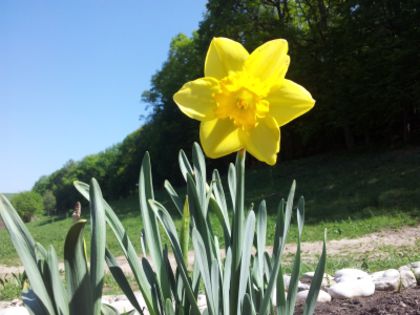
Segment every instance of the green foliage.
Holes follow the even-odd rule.
[[[262,43],[275,38],[285,38],[289,41],[291,61],[287,77],[306,87],[317,101],[315,108],[301,119],[282,127],[282,159],[288,159],[326,151],[376,146],[396,146],[420,143],[420,61],[418,57],[420,30],[418,26],[420,0],[386,0],[382,1],[366,0],[359,1],[351,0],[275,0],[271,1],[253,0],[208,0],[206,12],[197,31],[190,37],[180,34],[174,37],[170,45],[167,59],[151,80],[151,88],[143,93],[143,101],[151,105],[152,111],[142,128],[132,133],[120,144],[96,155],[90,156],[79,162],[69,162],[61,169],[47,177],[40,178],[33,189],[42,194],[48,189],[53,191],[57,199],[57,208],[65,213],[78,200],[71,183],[76,179],[86,181],[93,176],[104,183],[103,192],[112,198],[124,197],[136,190],[136,172],[140,165],[141,158],[148,150],[154,157],[155,182],[160,183],[167,178],[176,184],[182,181],[173,167],[171,157],[194,141],[198,141],[197,123],[182,115],[173,102],[172,95],[186,82],[202,76],[205,56],[211,39],[215,36],[229,37],[238,41],[251,51]],[[220,168],[225,160],[209,161],[209,167]]]
[[[419,224],[420,189],[417,184],[420,173],[419,157],[420,148],[409,149],[378,152],[363,152],[326,154],[290,161],[281,161],[276,168],[261,165],[257,168],[247,170],[246,185],[246,204],[258,204],[261,199],[265,199],[267,203],[269,240],[273,238],[274,232],[275,211],[278,200],[286,194],[286,188],[294,178],[299,184],[299,190],[304,191],[308,213],[303,236],[303,240],[322,240],[322,232],[325,227],[329,230],[329,239],[356,238],[372,232],[390,229],[400,229],[407,225]],[[36,240],[43,244],[53,244],[57,251],[57,256],[62,257],[62,249],[60,245],[64,243],[65,233],[70,227],[72,220],[41,216],[36,221],[27,224],[29,230]],[[142,221],[138,216],[138,194],[115,200],[111,197],[110,204],[118,215],[128,234],[132,235],[141,229]],[[0,229],[0,264],[15,264],[19,261],[4,229]],[[178,213],[162,186],[156,184],[155,199],[160,200],[171,213]],[[107,243],[114,254],[119,245],[109,232]],[[222,228],[214,224],[216,234],[222,239]],[[186,186],[175,186],[177,193],[184,193]],[[177,216],[175,222],[178,230],[181,225],[181,221]],[[291,239],[296,239],[294,227],[291,231]],[[135,249],[140,250],[140,242],[134,242]],[[223,183],[227,183],[226,177],[221,175]],[[218,220],[211,213],[210,220]],[[264,188],[259,184],[264,181]],[[85,238],[89,243],[89,236]]]
[[[56,199],[53,192],[50,190],[48,190],[43,194],[42,199],[43,197],[43,202],[44,210],[48,212],[51,212],[55,210],[56,208]]]
[[[49,190],[53,193],[56,199],[56,208],[59,213],[67,213],[67,209],[72,209],[79,197],[73,186],[73,182],[78,179],[87,181],[94,177],[101,181],[105,182],[104,189],[107,193],[112,191],[111,187],[118,187],[118,182],[114,179],[120,175],[114,168],[118,167],[117,163],[120,153],[120,146],[112,147],[100,153],[87,156],[82,160],[77,162],[72,160],[67,161],[64,166],[50,175],[42,177],[34,184],[33,191],[43,195]],[[114,196],[111,192],[109,195]]]
[[[102,314],[119,314],[116,310],[109,306],[103,305],[101,300],[104,275],[105,237],[105,217],[102,194],[96,181],[92,179],[90,193],[91,205],[91,220],[90,224],[91,230],[90,262],[88,268],[88,263],[83,235],[86,220],[80,220],[72,225],[67,234],[64,246],[64,252],[66,287],[62,281],[58,265],[58,261],[55,249],[51,246],[47,249],[35,241],[9,201],[4,196],[0,194],[0,215],[9,233],[11,239],[24,267],[30,286],[28,291],[25,287],[23,294],[23,301],[32,314],[41,315]]]
[[[301,266],[300,255],[300,243],[303,229],[304,209],[303,197],[299,202],[297,212],[298,232],[297,236],[298,244],[287,300],[284,289],[282,265],[281,260],[291,222],[295,183],[293,183],[287,202],[283,201],[279,205],[274,238],[274,250],[271,256],[266,250],[267,218],[265,202],[261,203],[257,214],[251,209],[246,212],[244,202],[245,156],[244,152],[238,153],[236,165],[231,164],[229,171],[229,189],[234,213],[229,216],[223,185],[217,171],[214,171],[211,182],[207,183],[205,159],[201,150],[197,144],[194,144],[191,164],[181,149],[179,156],[179,161],[181,172],[187,184],[187,196],[180,196],[167,181],[165,186],[175,207],[183,217],[180,232],[178,232],[173,220],[164,205],[155,200],[151,172],[151,165],[148,152],[144,157],[140,173],[139,188],[140,210],[144,222],[141,240],[142,257],[150,257],[150,261],[144,258],[140,262],[133,245],[122,224],[109,205],[104,201],[107,222],[117,239],[142,294],[150,314],[165,314],[172,315],[201,314],[197,301],[200,288],[203,284],[207,302],[207,307],[203,314],[244,314],[252,310],[252,314],[293,314],[296,300],[297,284]],[[141,312],[129,282],[116,262],[114,255],[107,248],[106,255],[107,264],[112,274],[137,311]],[[326,261],[325,237],[324,246],[305,307],[304,314],[312,314],[320,287]],[[166,234],[177,264],[174,270],[169,261],[167,248],[163,244],[159,230],[158,222]],[[222,260],[219,240],[214,231],[216,226],[222,226],[226,258]],[[92,202],[92,196],[88,196],[89,186],[81,182],[76,182],[75,186],[83,196]],[[194,266],[190,266],[188,260],[189,244],[186,234],[187,230],[190,236],[195,254]],[[273,307],[272,298],[275,287],[277,294],[277,302]],[[218,220],[210,221],[210,213],[216,216]],[[252,249],[255,245],[257,253],[253,256]]]
[[[43,209],[44,209],[42,196],[37,193],[32,191],[28,192],[23,192],[13,196],[12,203],[17,210],[20,216],[25,222],[29,222],[34,216],[38,214],[38,215],[42,214]]]
[[[7,274],[0,277],[0,300],[10,300],[14,299],[20,295],[21,291],[25,288],[27,281],[27,277],[25,272],[21,273],[13,273],[10,275]]]

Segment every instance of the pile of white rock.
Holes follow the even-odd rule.
[[[398,269],[390,269],[369,274],[361,270],[349,268],[339,270],[333,275],[324,274],[320,292],[318,298],[319,303],[329,302],[333,299],[349,299],[357,297],[365,297],[373,295],[376,290],[382,291],[386,290],[391,291],[399,291],[408,288],[413,288],[420,284],[420,261],[399,267]],[[23,306],[21,301],[15,300],[9,303],[0,304],[0,315],[29,315],[28,311]],[[133,309],[130,303],[124,295],[116,296],[103,296],[102,301],[112,306],[121,312],[127,312]],[[308,294],[311,281],[315,272],[308,272],[303,275],[299,282],[297,298],[298,303],[304,302]],[[206,299],[204,295],[199,295],[198,300],[199,308],[203,311],[206,307]],[[135,293],[140,306],[144,307],[145,314],[148,314],[145,303],[139,291]],[[290,281],[290,276],[284,275],[285,288],[287,292]],[[275,298],[276,294],[273,291],[273,303],[275,304]]]
[[[390,269],[369,274],[361,270],[357,269],[347,268],[339,270],[332,276],[325,273],[323,280],[320,293],[318,297],[318,302],[329,302],[332,298],[343,299],[349,299],[357,297],[366,297],[374,294],[375,290],[382,291],[399,291],[409,288],[413,288],[420,284],[420,262],[414,262],[396,269]],[[303,274],[302,282],[310,283],[314,275],[313,271]],[[301,301],[305,299],[309,290],[303,290],[298,293],[298,299]]]

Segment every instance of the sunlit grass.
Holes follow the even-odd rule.
[[[420,186],[417,181],[420,176],[420,148],[402,151],[386,152],[381,154],[325,155],[288,162],[281,162],[274,168],[262,166],[248,171],[246,184],[247,204],[255,203],[255,209],[262,198],[267,200],[269,214],[268,243],[272,243],[277,204],[282,197],[286,197],[293,178],[297,179],[297,196],[304,195],[306,200],[306,223],[303,237],[303,241],[314,241],[322,239],[324,228],[328,229],[328,239],[355,238],[373,232],[385,229],[398,229],[408,225],[415,225],[419,223],[418,215],[420,207]],[[63,257],[64,238],[72,222],[70,218],[60,220],[43,217],[27,225],[36,240],[45,246],[51,244],[56,248],[59,257]],[[111,203],[127,230],[135,246],[139,251],[140,237],[142,227],[137,195]],[[4,228],[0,233],[0,264],[10,265],[19,263],[14,249]],[[120,255],[117,243],[109,230],[107,245],[115,255]],[[210,220],[217,236],[222,237],[221,226],[215,217],[211,215]],[[165,206],[172,207],[164,191],[157,190],[156,198],[162,201]],[[288,241],[293,242],[296,238],[296,228],[292,225]],[[181,195],[184,189],[182,187],[178,189]],[[176,224],[180,225],[180,221],[176,220]]]

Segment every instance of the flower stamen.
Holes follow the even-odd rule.
[[[237,72],[231,74],[220,81],[220,90],[216,93],[213,96],[217,104],[215,111],[216,116],[221,119],[231,119],[235,125],[243,130],[248,130],[254,128],[258,125],[258,120],[265,117],[269,110],[269,103],[265,99],[266,93],[259,83],[257,79],[252,78],[241,72]]]

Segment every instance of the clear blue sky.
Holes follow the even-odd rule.
[[[149,87],[151,76],[159,69],[166,58],[171,38],[180,32],[189,35],[196,29],[205,11],[205,0],[148,1],[144,0],[131,0],[123,1],[111,0],[49,1],[1,0],[0,8],[0,193],[17,192],[31,189],[36,180],[43,175],[47,175],[60,168],[69,159],[79,160],[89,154],[97,153],[121,141],[140,126],[139,116],[145,113],[146,104],[141,104],[141,93]]]

